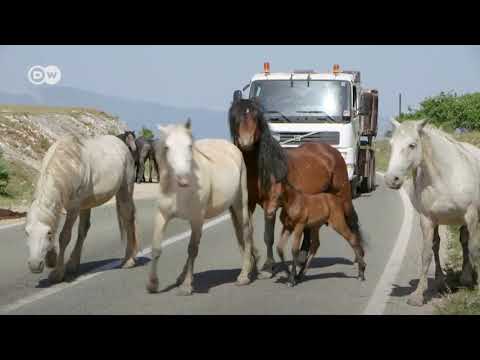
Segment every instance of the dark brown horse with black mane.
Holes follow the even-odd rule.
[[[344,160],[338,150],[329,145],[318,143],[310,143],[294,148],[283,149],[280,145],[272,136],[268,124],[258,103],[249,99],[237,99],[232,104],[229,110],[229,125],[233,142],[242,151],[247,168],[249,208],[253,212],[257,204],[265,209],[270,199],[272,184],[287,181],[306,194],[316,194],[328,192],[339,197],[348,223],[354,223],[358,220],[352,204],[351,189]],[[267,257],[262,270],[273,273],[274,260],[273,255],[274,231],[276,215],[276,210],[271,213],[265,212],[265,228],[264,239],[267,249]],[[301,249],[305,252],[309,250],[311,236],[318,237],[318,232],[311,232],[306,229],[303,234],[303,241]]]
[[[116,136],[123,141],[127,146],[130,150],[132,154],[135,158],[135,154],[137,150],[136,143],[136,139],[135,132],[133,131],[126,131],[123,133]]]

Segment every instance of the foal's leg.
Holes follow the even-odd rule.
[[[82,249],[84,241],[86,237],[91,224],[90,221],[91,209],[81,210],[80,212],[77,241],[75,247],[70,256],[70,258],[66,265],[66,271],[70,273],[77,273],[80,262]]]
[[[162,251],[161,246],[164,236],[165,228],[169,220],[169,216],[161,212],[160,209],[156,209],[157,213],[155,214],[154,225],[154,230],[152,242],[152,258],[148,280],[146,288],[148,292],[153,293],[158,291],[158,285],[159,285],[157,273],[157,269],[158,261]]]
[[[285,264],[284,251],[285,246],[290,236],[291,232],[284,226],[282,230],[281,237],[277,245],[277,253],[281,261],[281,268],[283,268],[287,275],[287,276],[291,274],[290,273],[288,266]]]
[[[303,224],[297,224],[293,231],[293,239],[291,253],[292,251],[292,267],[289,278],[288,282],[288,286],[292,287],[296,285],[297,281],[297,266],[299,265],[299,261],[298,257],[300,252],[300,248],[302,236],[302,234],[305,228]]]
[[[59,237],[59,253],[57,259],[57,263],[55,269],[51,271],[48,278],[51,283],[56,283],[61,282],[64,278],[65,271],[64,260],[64,256],[65,250],[67,246],[71,239],[73,225],[77,219],[79,212],[80,211],[76,209],[67,211],[66,219],[62,230]]]
[[[441,265],[439,253],[440,243],[440,238],[438,229],[439,229],[438,225],[436,225],[434,230],[433,245],[432,247],[434,255],[435,267],[435,287],[438,291],[439,290],[443,289],[445,286],[445,276],[442,270]]]
[[[272,218],[268,218],[265,212],[264,222],[265,226],[264,235],[264,240],[266,247],[267,251],[267,255],[266,260],[261,270],[273,274],[274,270],[274,262],[273,251],[274,237],[274,233],[276,218],[276,212]]]
[[[428,286],[428,281],[427,276],[429,268],[431,263],[432,255],[432,250],[434,235],[434,231],[435,225],[432,220],[421,214],[420,219],[420,223],[423,235],[421,262],[421,270],[418,284],[416,289],[409,297],[407,301],[408,304],[414,306],[423,306],[424,302],[424,293]]]
[[[312,227],[311,230],[312,240],[310,245],[309,246],[309,250],[308,257],[306,261],[303,265],[297,277],[297,280],[300,281],[306,272],[306,271],[309,267],[311,262],[317,251],[320,245],[319,234],[320,226],[316,227]]]
[[[460,229],[460,234],[459,238],[462,248],[463,252],[463,256],[462,273],[460,277],[460,281],[461,285],[472,288],[474,284],[472,263],[470,263],[468,246],[469,240],[469,235],[467,226],[463,225]]]
[[[364,251],[360,242],[360,240],[357,234],[351,230],[346,221],[343,211],[336,211],[328,218],[328,224],[338,233],[345,239],[346,239],[354,251],[355,255],[355,259],[358,264],[358,279],[364,282],[365,278],[364,272],[366,267],[366,264],[363,258],[364,256]]]
[[[191,221],[191,227],[192,231],[190,241],[188,247],[188,257],[182,272],[177,279],[176,285],[180,287],[179,288],[177,294],[183,296],[187,295],[191,295],[193,291],[193,280],[194,262],[198,254],[200,239],[202,234],[203,220],[201,221]]]

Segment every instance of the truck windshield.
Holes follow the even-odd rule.
[[[286,115],[293,121],[304,121],[306,117],[315,118],[327,119],[325,121],[341,121],[344,116],[350,116],[350,85],[347,81],[331,80],[311,80],[308,84],[306,80],[293,80],[293,87],[290,80],[263,80],[253,82],[250,94],[250,98],[257,98],[268,114],[275,115],[275,111]]]

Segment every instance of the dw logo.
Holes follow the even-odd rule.
[[[28,74],[28,79],[32,84],[37,85],[46,84],[50,85],[54,85],[58,83],[61,79],[61,71],[57,66],[53,65],[49,65],[44,67],[39,65],[34,65],[29,69]]]

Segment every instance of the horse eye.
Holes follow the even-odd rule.
[[[410,149],[414,149],[416,147],[416,143],[411,143],[409,146]]]

